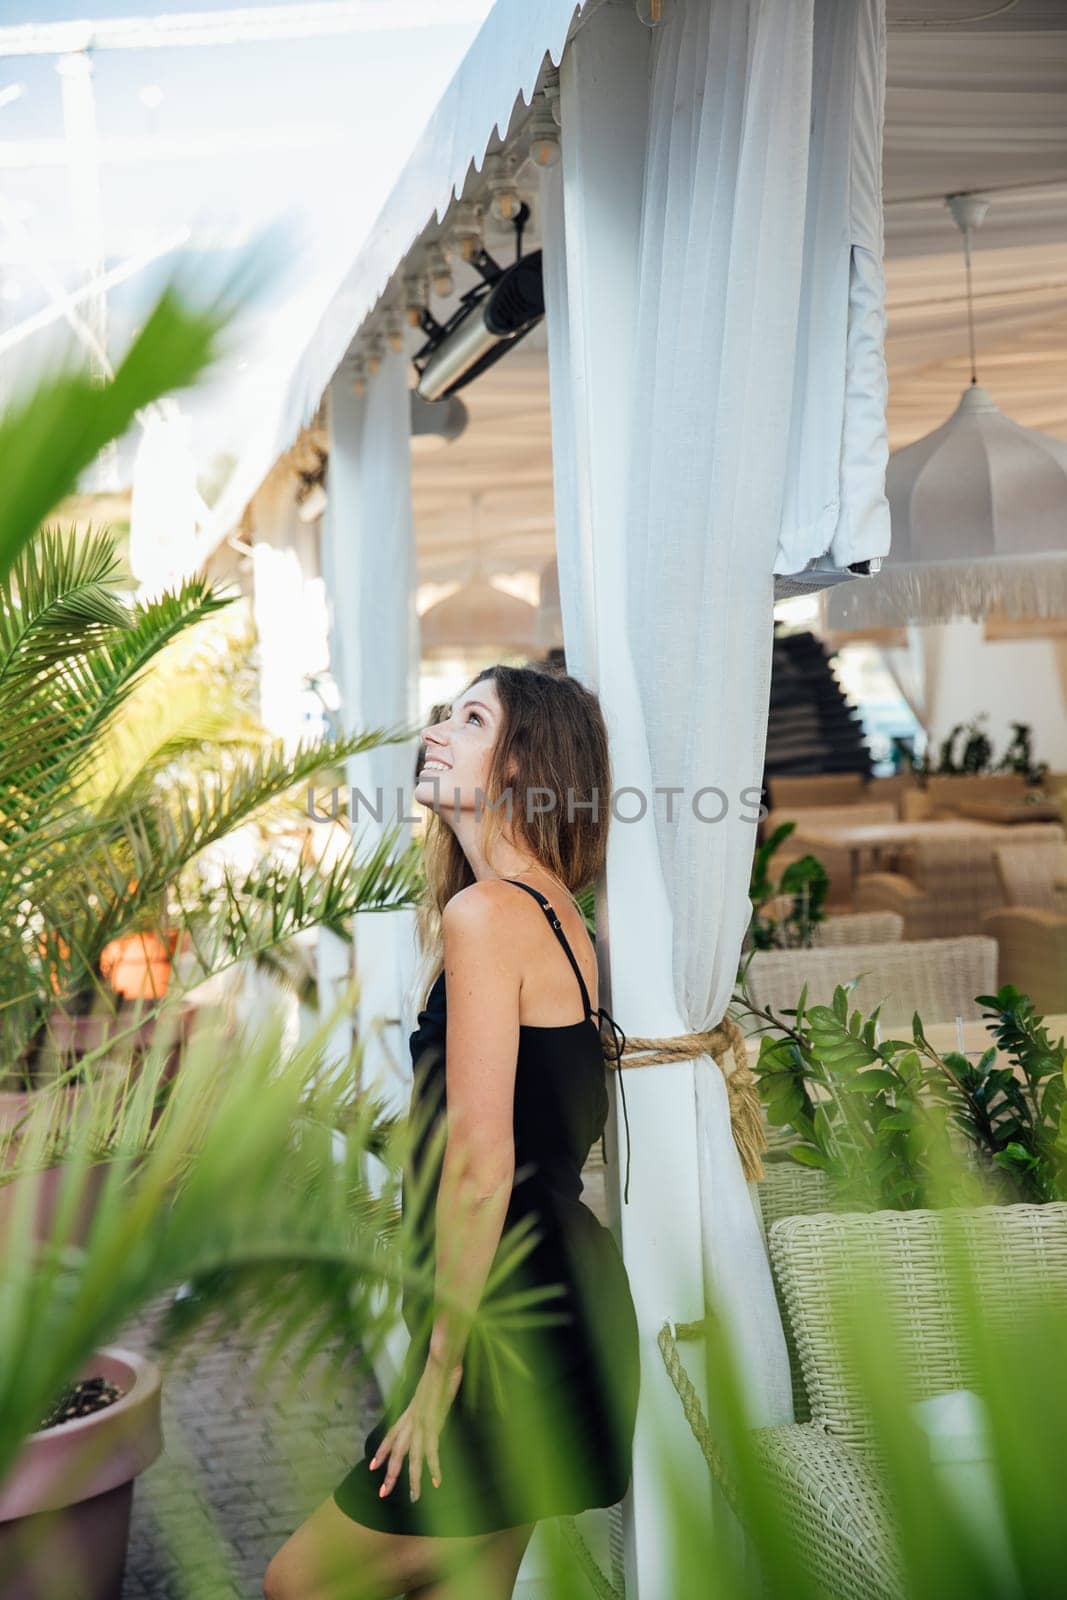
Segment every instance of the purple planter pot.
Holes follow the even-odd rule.
[[[103,1347],[88,1361],[79,1376],[101,1375],[125,1391],[118,1401],[98,1412],[31,1434],[0,1490],[0,1600],[121,1600],[135,1478],[158,1458],[163,1447],[160,1413],[161,1379],[158,1366],[138,1354],[116,1347]]]

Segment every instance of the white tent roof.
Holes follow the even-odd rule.
[[[943,203],[946,193],[981,189],[994,201],[973,243],[980,376],[1004,410],[1020,422],[1067,437],[1067,11],[1059,0],[1022,0],[983,21],[966,20],[991,8],[968,0],[889,0],[888,73],[884,168],[891,444],[898,447],[937,425],[953,409],[968,378],[962,241]],[[556,63],[582,8],[569,0],[498,0],[432,117],[368,239],[355,256],[293,370],[289,388],[246,456],[221,513],[233,521],[261,477],[314,413],[324,387],[413,245],[437,226],[496,138],[521,123],[546,56]],[[464,392],[473,424],[456,444],[415,466],[414,491],[421,578],[440,581],[463,577],[469,565],[469,494],[483,490],[487,567],[536,569],[552,554],[551,461],[544,349],[531,340]]]
[[[575,16],[600,0],[497,0],[432,115],[388,201],[328,304],[295,370],[277,414],[266,420],[217,512],[217,533],[226,533],[271,465],[314,415],[325,388],[357,332],[418,237],[433,221],[440,222],[474,169],[479,169],[492,142],[505,138],[518,112],[529,106],[547,53],[557,65]]]

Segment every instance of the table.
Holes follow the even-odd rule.
[[[928,838],[946,839],[990,836],[1004,840],[1009,832],[1004,826],[963,819],[947,819],[935,821],[908,822],[809,824],[799,821],[791,842],[810,846],[848,849],[853,883],[860,872],[864,850],[870,853],[875,869],[880,868],[882,853]]]

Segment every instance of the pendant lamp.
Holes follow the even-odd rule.
[[[954,412],[938,429],[890,456],[886,477],[893,542],[879,574],[862,584],[847,584],[826,597],[827,626],[841,631],[904,623],[941,623],[963,616],[977,620],[991,611],[1015,619],[1067,615],[1067,442],[1018,424],[1005,415],[977,379],[971,277],[970,231],[983,221],[989,202],[977,194],[950,195],[946,202],[964,238],[972,380]]]
[[[537,650],[537,611],[532,605],[495,587],[482,570],[480,512],[480,494],[472,497],[472,522],[475,544],[475,561],[472,576],[454,592],[427,609],[420,622],[422,656],[426,658],[479,655],[534,655]]]

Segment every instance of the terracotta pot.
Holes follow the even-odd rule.
[[[0,1600],[121,1600],[135,1477],[156,1461],[163,1447],[160,1413],[161,1379],[157,1366],[135,1352],[105,1346],[88,1361],[79,1376],[101,1375],[124,1391],[120,1400],[96,1413],[32,1434],[0,1488]]]
[[[149,931],[122,936],[109,942],[100,953],[100,972],[115,993],[128,1000],[159,999],[165,997],[170,981],[174,943],[165,935]]]
[[[17,1219],[20,1205],[30,1203],[30,1234],[35,1241],[44,1241],[51,1238],[63,1173],[62,1165],[35,1172],[29,1172],[0,1185],[0,1254],[4,1251],[8,1231]],[[107,1169],[107,1163],[99,1163],[88,1168],[65,1242],[76,1245],[84,1244]],[[36,1114],[46,1115],[46,1090],[0,1092],[0,1131],[8,1130],[28,1118],[24,1125],[28,1131]],[[60,1114],[65,1124],[73,1125],[88,1104],[81,1085],[73,1085],[60,1091],[64,1109]],[[14,1142],[0,1151],[0,1164],[9,1168],[18,1162],[18,1143]],[[28,1203],[22,1198],[27,1190],[34,1191],[35,1199]]]

